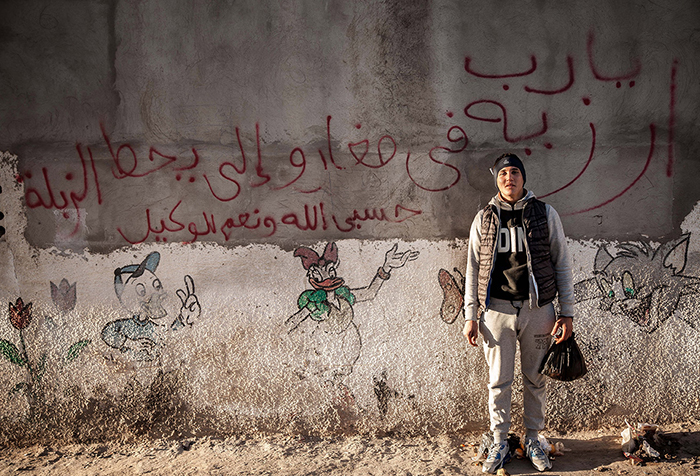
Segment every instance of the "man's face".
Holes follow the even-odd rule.
[[[497,182],[498,188],[502,198],[509,203],[514,203],[524,196],[524,180],[519,168],[512,166],[507,166],[498,171]]]
[[[152,320],[165,317],[167,313],[163,307],[162,302],[166,294],[163,290],[160,280],[150,271],[146,270],[141,276],[135,278],[131,277],[127,279],[120,300],[123,306],[142,321],[148,319]]]

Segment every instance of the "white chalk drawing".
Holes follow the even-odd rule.
[[[110,347],[137,361],[153,361],[158,357],[167,331],[175,331],[194,324],[201,314],[201,307],[195,292],[195,286],[192,277],[188,275],[184,277],[185,289],[178,289],[176,293],[181,301],[181,306],[178,316],[168,325],[160,323],[168,315],[163,303],[167,295],[155,272],[160,260],[160,253],[152,252],[138,265],[134,264],[118,268],[114,271],[114,288],[122,307],[130,313],[132,317],[112,321],[103,328],[101,335],[103,341]]]
[[[682,274],[686,266],[690,234],[684,234],[680,238],[653,248],[645,243],[624,243],[617,246],[618,250],[613,257],[605,246],[599,248],[595,258],[593,273],[595,277],[575,283],[575,294],[577,302],[600,298],[600,308],[611,313],[615,316],[629,319],[638,325],[647,333],[652,333],[671,317],[685,297],[700,294],[700,278]],[[694,328],[700,330],[700,322],[696,312],[679,312],[678,317]]]
[[[345,285],[344,279],[338,276],[337,270],[340,262],[338,258],[338,249],[335,243],[328,243],[322,255],[309,248],[301,247],[294,252],[294,257],[300,257],[312,288],[301,293],[297,301],[298,311],[285,321],[287,332],[292,335],[305,334],[302,351],[304,355],[295,371],[300,378],[304,378],[310,374],[329,382],[339,382],[352,372],[355,363],[359,357],[362,345],[360,334],[354,320],[354,307],[356,303],[373,300],[376,296],[393,269],[403,267],[407,262],[417,259],[419,252],[410,250],[398,253],[398,245],[394,245],[385,255],[385,260],[368,286],[352,289]]]

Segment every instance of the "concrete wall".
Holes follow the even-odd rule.
[[[171,2],[115,1],[5,1],[0,6],[0,207],[4,232],[0,242],[0,301],[10,303],[0,321],[0,436],[1,440],[129,438],[140,435],[268,430],[293,432],[452,431],[486,427],[485,364],[480,350],[466,349],[457,314],[470,220],[495,192],[487,167],[504,151],[516,151],[527,164],[527,186],[560,211],[575,262],[578,340],[589,360],[590,373],[581,381],[549,385],[549,427],[565,429],[631,420],[671,421],[700,415],[698,302],[700,289],[698,118],[700,60],[699,7],[695,1],[559,2],[533,1]],[[312,293],[304,264],[330,262],[347,287],[338,312],[327,312],[320,293]],[[386,281],[377,268],[391,269]]]

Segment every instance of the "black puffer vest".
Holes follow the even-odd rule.
[[[525,203],[523,209],[523,226],[525,230],[529,270],[534,279],[538,308],[550,303],[555,299],[557,291],[555,274],[550,252],[548,222],[545,202],[532,198]],[[478,286],[479,314],[483,312],[488,304],[489,289],[491,284],[491,274],[494,264],[495,249],[500,223],[499,213],[494,205],[490,204],[484,208],[481,225],[481,244],[479,252],[479,273]]]

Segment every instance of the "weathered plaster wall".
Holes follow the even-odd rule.
[[[590,374],[578,382],[549,385],[550,427],[584,427],[622,419],[679,420],[700,414],[698,297],[700,278],[697,138],[700,60],[699,7],[694,1],[575,2],[379,1],[342,2],[114,2],[3,2],[0,6],[0,207],[4,232],[0,242],[0,302],[12,303],[0,321],[0,438],[126,438],[143,434],[248,431],[452,431],[486,426],[486,368],[480,351],[466,348],[457,314],[469,223],[495,191],[487,168],[503,151],[515,151],[526,161],[528,185],[560,212],[575,260],[578,338],[589,360]],[[323,277],[333,277],[328,261],[349,290],[330,314],[319,292],[312,293],[303,262],[320,258]]]

